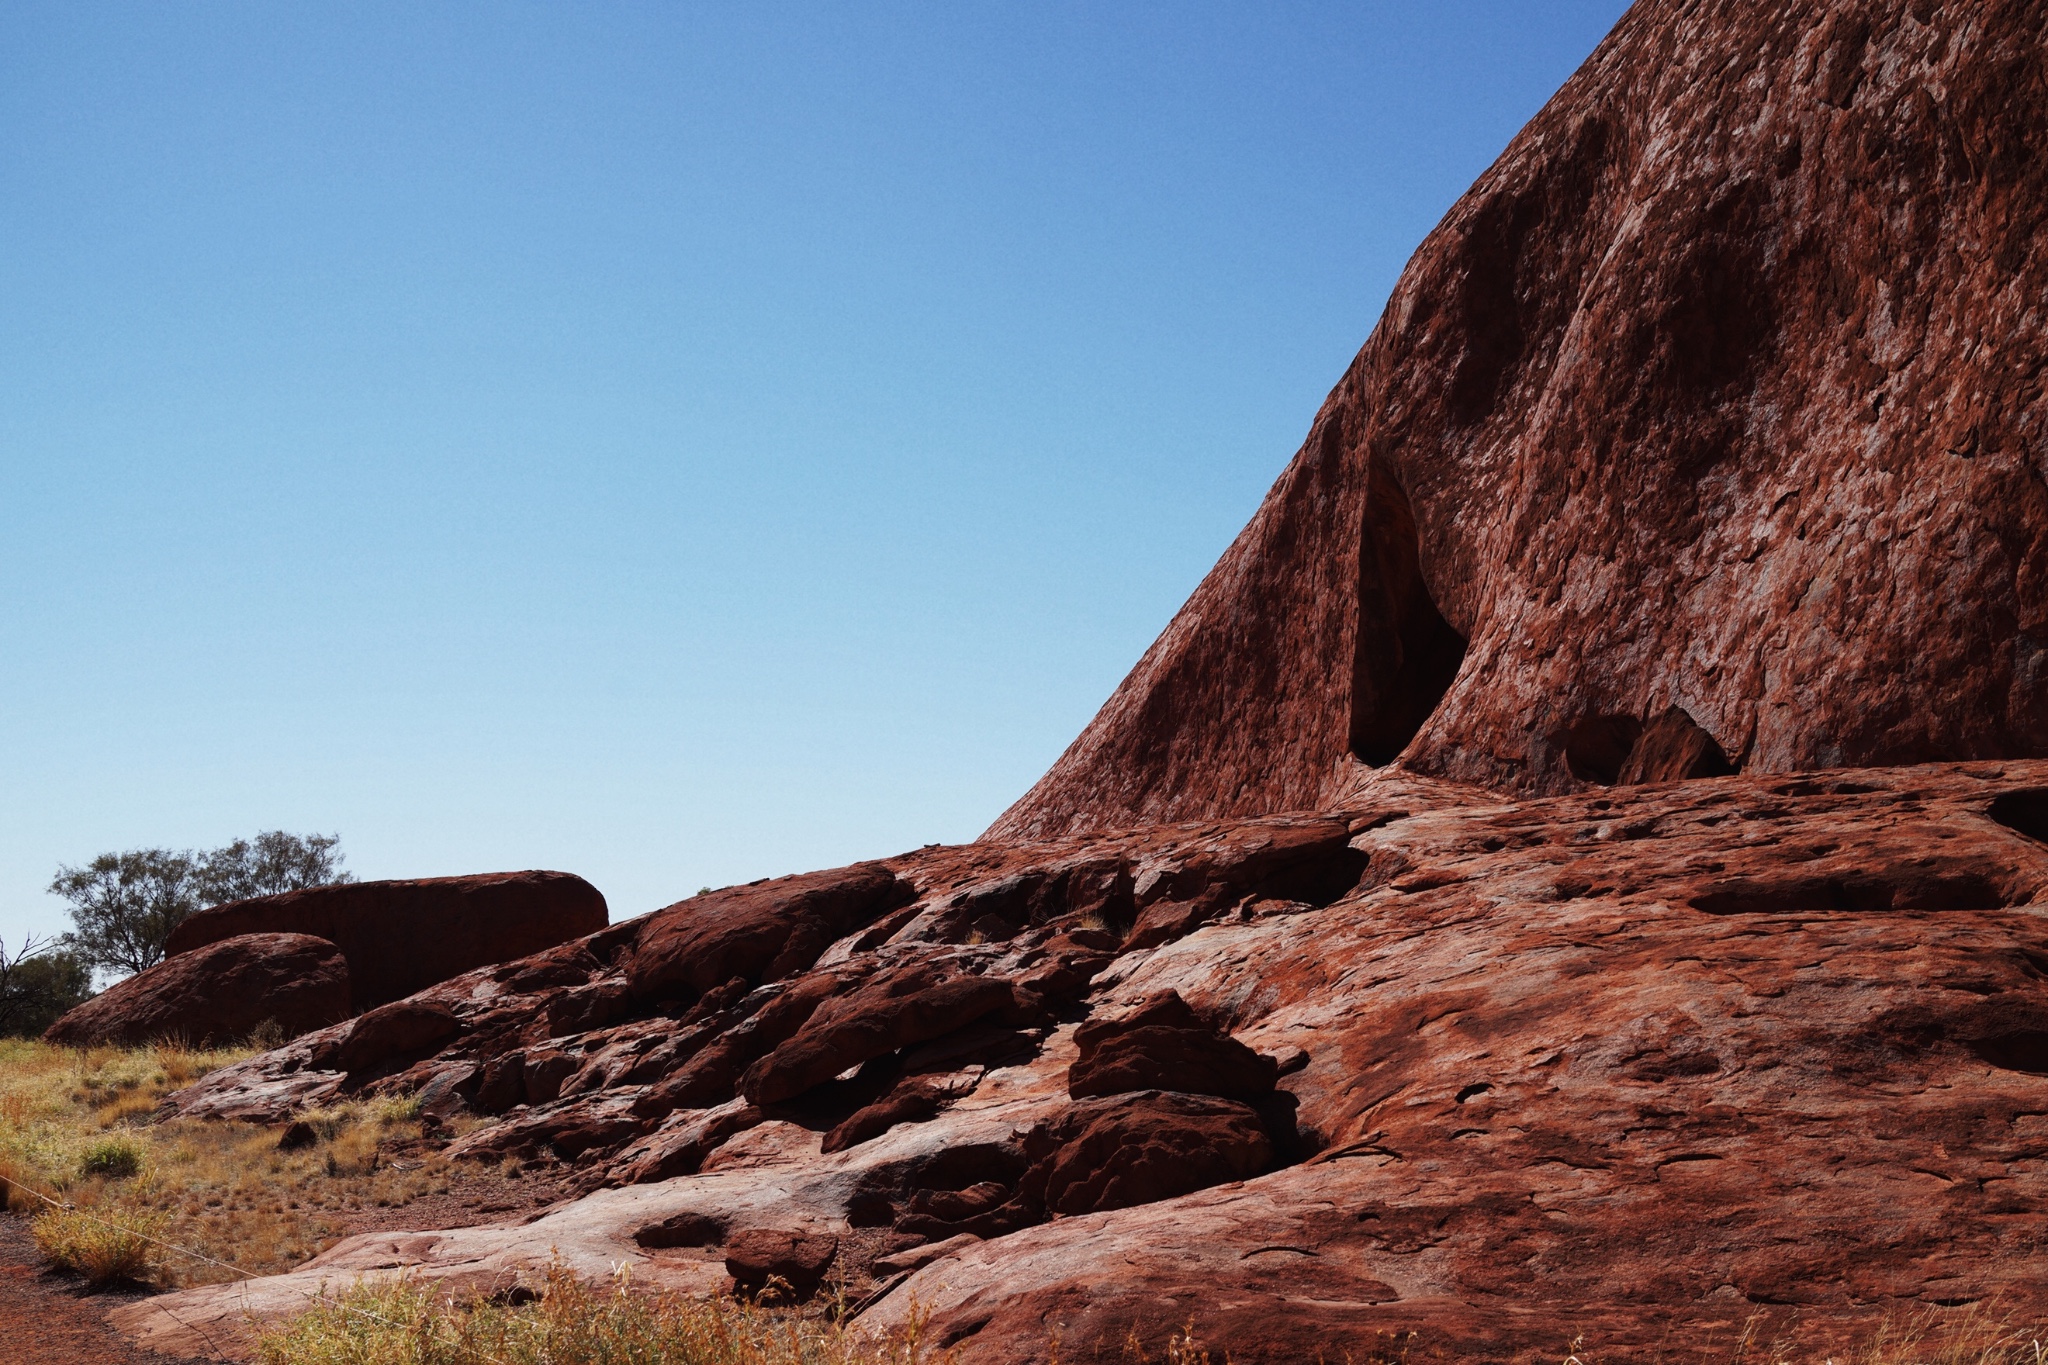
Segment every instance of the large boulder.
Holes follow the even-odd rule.
[[[331,941],[346,956],[356,1012],[398,999],[475,968],[523,957],[604,928],[609,917],[603,896],[583,878],[555,871],[525,871],[442,878],[345,883],[230,903],[193,914],[171,932],[166,951],[175,957],[234,936],[256,933],[311,934]]]
[[[734,1235],[726,1246],[725,1266],[739,1288],[752,1294],[761,1291],[772,1277],[782,1279],[797,1298],[807,1296],[819,1286],[839,1251],[839,1239],[833,1234],[799,1230],[753,1229]]]
[[[2038,366],[2048,339],[2048,64],[2042,0],[1799,0],[1793,3],[1640,3],[1418,249],[1381,319],[1254,518],[1065,756],[989,832],[1003,839],[1324,807],[1362,765],[1388,765],[1530,792],[1561,792],[1589,782],[2048,755],[2048,406]]]
[[[261,1025],[273,1024],[287,1037],[327,1025],[349,1015],[351,995],[349,966],[337,946],[324,938],[292,933],[241,934],[176,956],[117,983],[64,1015],[43,1035],[48,1042],[70,1046],[133,1045],[166,1039],[200,1046],[245,1039]]]

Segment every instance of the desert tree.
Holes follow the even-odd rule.
[[[70,903],[74,929],[64,944],[92,969],[116,976],[143,971],[161,961],[171,930],[197,910],[240,899],[353,880],[341,867],[338,836],[268,832],[209,851],[176,851],[159,848],[102,854],[80,867],[62,866],[48,889]]]
[[[0,1036],[37,1036],[62,1015],[91,995],[91,972],[84,963],[58,940],[37,938],[32,934],[25,936],[19,949],[11,952],[0,939]]]
[[[67,936],[74,950],[95,969],[121,975],[143,971],[162,960],[166,940],[173,929],[199,907],[194,855],[162,849],[144,849],[99,855],[83,867],[61,866],[48,890],[70,902],[74,931]]]
[[[352,875],[342,870],[338,835],[295,835],[280,830],[261,833],[249,840],[238,840],[196,858],[196,889],[201,905],[208,906],[354,880]]]

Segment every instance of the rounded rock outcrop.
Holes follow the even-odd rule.
[[[170,1039],[199,1047],[241,1040],[268,1023],[291,1036],[334,1023],[350,1014],[349,966],[336,944],[315,936],[286,932],[237,935],[168,959],[116,984],[62,1016],[44,1035],[45,1041],[67,1046],[134,1045]]]

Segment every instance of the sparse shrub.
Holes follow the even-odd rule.
[[[275,1018],[267,1018],[257,1023],[248,1036],[247,1043],[253,1049],[260,1052],[274,1050],[288,1039],[284,1029]]]
[[[157,1263],[159,1250],[152,1239],[159,1238],[168,1220],[166,1215],[154,1211],[103,1206],[92,1210],[69,1208],[48,1209],[31,1222],[31,1233],[43,1257],[54,1266],[81,1274],[93,1284],[147,1279]]]
[[[421,1095],[414,1093],[386,1097],[377,1102],[375,1112],[379,1120],[386,1125],[416,1121],[422,1112],[423,1100]]]
[[[132,1177],[138,1173],[142,1164],[142,1152],[134,1143],[122,1138],[105,1138],[89,1144],[80,1155],[79,1167],[82,1176],[115,1179]]]
[[[379,1158],[379,1144],[411,1142],[418,1129],[401,1118],[408,1105],[354,1098],[302,1114],[317,1140],[307,1147],[280,1152],[277,1126],[236,1120],[188,1119],[160,1111],[168,1091],[249,1054],[240,1049],[189,1050],[164,1042],[149,1047],[76,1049],[0,1037],[0,1173],[38,1192],[93,1211],[98,1203],[165,1216],[161,1239],[254,1274],[287,1270],[345,1236],[360,1209],[396,1207],[449,1189],[449,1164],[433,1152],[401,1163]],[[232,1280],[237,1271],[167,1252],[150,1271],[153,1283],[168,1288]],[[123,1178],[125,1160],[88,1157],[88,1151],[109,1143],[125,1145],[140,1157],[135,1178]],[[33,1195],[10,1189],[0,1196],[9,1209],[33,1215],[47,1206]]]
[[[185,1046],[166,1042],[160,1042],[151,1048],[152,1057],[160,1071],[163,1084],[172,1088],[182,1088],[207,1070],[206,1054]]]

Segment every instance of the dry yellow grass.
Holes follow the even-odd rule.
[[[1563,1365],[1633,1365],[1636,1361],[1741,1365],[2048,1365],[2048,1331],[1977,1304],[1959,1308],[1893,1312],[1882,1319],[1873,1331],[1844,1339],[1793,1318],[1766,1335],[1762,1314],[1750,1320],[1731,1347],[1695,1342],[1674,1344],[1653,1352],[1630,1351],[1608,1354],[1576,1341],[1566,1355]]]
[[[636,1293],[624,1275],[609,1286],[589,1286],[558,1265],[549,1270],[536,1300],[515,1307],[480,1299],[453,1303],[410,1281],[352,1290],[263,1335],[258,1349],[263,1365],[637,1365],[945,1365],[951,1356],[928,1347],[918,1320],[906,1334],[878,1341],[823,1321],[756,1307],[725,1298],[703,1299]]]
[[[394,1207],[447,1189],[446,1163],[431,1153],[393,1160],[387,1149],[419,1136],[416,1105],[399,1099],[342,1104],[309,1115],[318,1140],[296,1151],[278,1151],[276,1129],[247,1123],[153,1119],[164,1096],[208,1071],[248,1055],[246,1050],[197,1051],[176,1047],[66,1049],[23,1040],[0,1041],[0,1174],[109,1221],[159,1227],[155,1235],[249,1273],[270,1273],[302,1262],[342,1236],[341,1216],[368,1207]],[[153,1281],[168,1288],[238,1278],[232,1270],[170,1255],[146,1267]],[[22,1211],[42,1210],[42,1203],[9,1187],[7,1206]],[[75,1231],[63,1244],[81,1244]]]
[[[77,1272],[93,1284],[146,1279],[161,1262],[165,1250],[161,1240],[170,1219],[160,1212],[109,1208],[91,1211],[47,1207],[31,1224],[31,1232],[43,1257],[58,1268]]]

